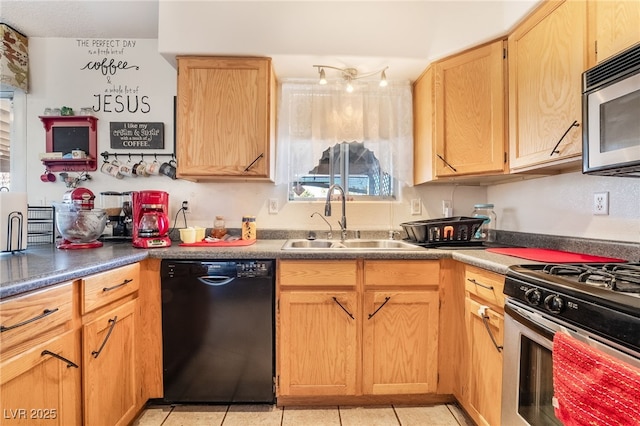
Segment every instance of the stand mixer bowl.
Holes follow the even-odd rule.
[[[75,244],[83,244],[95,242],[100,237],[104,230],[107,222],[107,214],[103,209],[79,210],[72,204],[64,203],[53,203],[56,210],[56,225],[60,233],[67,242]]]

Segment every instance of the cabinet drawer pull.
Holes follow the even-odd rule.
[[[73,367],[75,368],[79,368],[79,366],[66,358],[62,356],[47,350],[43,350],[45,351],[42,351],[41,356],[49,355],[53,357],[62,361],[67,364],[67,368]]]
[[[3,332],[11,330],[41,319],[58,311],[59,307],[54,309],[45,309],[42,314],[14,325],[6,327],[5,325],[0,326],[0,332]]]
[[[123,286],[133,281],[133,279],[125,279],[122,283],[115,285],[111,287],[104,287],[102,291],[105,292],[110,291]]]
[[[347,314],[350,318],[355,320],[354,316],[338,301],[336,297],[332,297],[332,298]]]
[[[560,151],[556,150],[562,141],[571,129],[573,127],[579,127],[579,124],[576,119],[569,127],[561,137],[556,144],[550,154],[551,157],[555,154],[560,154]]]
[[[476,281],[475,279],[466,279],[470,282],[477,286],[483,287],[483,288],[491,290],[494,290],[494,287],[490,285],[486,285]]]
[[[251,162],[244,170],[244,172],[248,172],[255,163],[264,156],[264,153],[261,153],[258,157]]]
[[[106,336],[100,347],[97,351],[92,351],[92,355],[95,359],[99,356],[107,342],[114,328],[117,321],[117,317],[116,315],[113,319],[109,319],[108,322],[111,324]]]
[[[445,165],[455,172],[457,172],[457,169],[456,169],[443,158],[440,154],[436,154],[438,158],[439,158],[443,161]]]
[[[481,315],[483,322],[487,332],[489,335],[495,347],[498,352],[502,352],[503,348],[503,346],[498,345],[496,340],[489,326],[489,321],[490,317],[488,315],[484,314],[482,315]]]
[[[372,313],[368,315],[368,319],[370,319],[375,315],[376,315],[379,310],[390,300],[390,297],[385,297],[385,301]]]

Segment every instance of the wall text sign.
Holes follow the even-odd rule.
[[[164,149],[164,123],[160,122],[110,122],[110,147],[113,149]]]

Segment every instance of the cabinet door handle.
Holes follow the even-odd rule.
[[[244,172],[248,172],[253,165],[260,159],[264,156],[264,153],[261,153],[258,157],[251,162],[244,170]]]
[[[569,127],[558,141],[554,147],[549,156],[553,156],[553,154],[559,154],[561,153],[557,149],[559,145],[571,129],[573,127],[579,127],[579,124],[576,119]]]
[[[102,291],[105,292],[113,290],[123,286],[133,281],[133,279],[125,279],[122,283],[115,285],[111,287],[104,287]]]
[[[498,352],[502,352],[503,348],[503,346],[498,345],[496,340],[489,326],[489,321],[490,317],[488,315],[484,314],[482,315],[481,315],[483,322],[487,332],[491,339],[495,347]]]
[[[49,355],[53,357],[62,361],[67,364],[67,368],[73,367],[75,368],[79,368],[79,366],[66,358],[60,355],[47,350],[43,350],[45,351],[42,351],[41,356]]]
[[[486,285],[476,281],[475,279],[466,279],[470,282],[477,286],[483,287],[483,288],[491,290],[494,290],[494,287],[490,285]]]
[[[457,169],[455,168],[444,159],[440,154],[436,154],[438,158],[440,158],[444,163],[444,164],[455,172],[457,172]]]
[[[1,325],[0,328],[0,332],[3,332],[20,327],[25,325],[43,318],[56,312],[60,309],[58,308],[54,308],[56,309],[45,309],[42,314],[17,324],[15,324],[11,326],[7,326]]]
[[[381,308],[390,300],[390,297],[385,297],[385,301],[372,313],[368,315],[368,319],[370,319],[375,315],[376,315]]]
[[[92,355],[95,359],[99,356],[107,342],[114,328],[117,321],[117,317],[116,315],[113,319],[109,319],[108,322],[111,324],[106,336],[100,347],[97,351],[92,351]]]
[[[338,301],[336,297],[332,297],[332,298],[339,306],[343,310],[345,311],[350,318],[355,320],[354,316]]]

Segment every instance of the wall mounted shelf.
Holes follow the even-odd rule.
[[[81,172],[97,170],[97,118],[93,116],[40,116],[46,132],[46,153],[59,152],[65,155],[71,154],[71,150],[80,150],[85,152],[87,158],[50,158],[42,159],[42,163],[52,172],[67,171]]]

